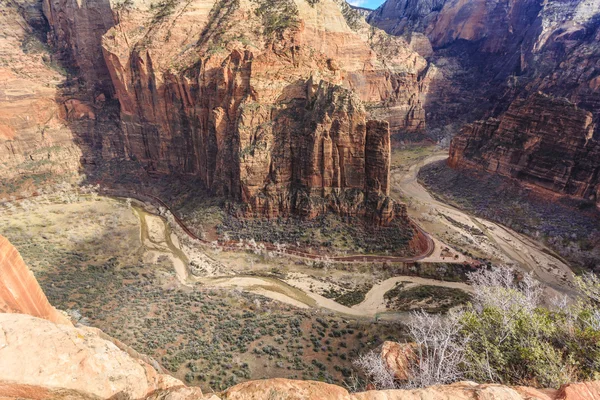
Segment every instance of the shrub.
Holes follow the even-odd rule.
[[[591,273],[576,279],[576,283],[584,297],[571,304],[565,299],[559,299],[554,307],[545,307],[541,303],[544,288],[528,274],[520,276],[511,268],[495,268],[470,274],[470,282],[474,290],[472,303],[459,312],[451,312],[447,315],[430,315],[421,311],[412,314],[408,327],[410,337],[416,344],[416,358],[409,368],[411,380],[395,386],[414,387],[448,383],[466,378],[482,382],[494,382],[506,384],[556,388],[568,382],[599,379],[600,373],[600,279]],[[385,381],[385,376],[373,377],[374,369],[365,369],[366,363],[357,363],[375,383],[383,379],[386,388],[390,383]]]

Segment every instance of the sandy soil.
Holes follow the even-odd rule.
[[[219,287],[240,288],[294,306],[301,308],[310,308],[316,306],[304,292],[296,290],[292,287],[286,285],[282,282],[274,279],[259,277],[241,277],[227,277],[202,279],[201,282],[211,286]]]
[[[188,266],[189,261],[179,246],[179,241],[173,242],[173,235],[169,231],[167,221],[160,217],[147,212],[140,207],[134,206],[133,209],[138,217],[140,222],[140,237],[142,242],[147,249],[150,249],[147,255],[156,264],[161,256],[167,257],[173,265],[177,278],[181,284],[187,285],[189,274]]]
[[[471,292],[471,288],[467,284],[434,280],[409,276],[399,276],[385,280],[374,285],[368,293],[362,303],[350,308],[325,297],[316,292],[333,286],[306,275],[295,273],[292,277],[282,281],[274,278],[254,277],[226,277],[206,279],[202,280],[204,284],[220,287],[237,287],[292,305],[302,308],[315,307],[354,317],[375,318],[380,314],[388,313],[384,297],[385,293],[394,288],[398,282],[411,282],[405,289],[420,285],[428,285],[455,288]]]

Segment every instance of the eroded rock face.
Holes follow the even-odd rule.
[[[381,356],[385,364],[394,375],[395,378],[400,381],[408,381],[411,377],[409,366],[416,358],[415,350],[416,346],[414,343],[399,343],[387,341],[382,345]]]
[[[545,1],[525,0],[464,1],[460,0],[389,0],[370,16],[369,22],[391,33],[399,35],[425,35],[432,45],[432,53],[423,44],[417,48],[437,65],[449,83],[435,88],[434,95],[425,106],[427,112],[434,113],[430,119],[433,124],[446,123],[445,117],[449,115],[459,118],[463,113],[468,117],[496,116],[505,111],[512,101],[519,97],[526,97],[539,91],[556,96],[562,96],[593,113],[597,122],[600,96],[596,82],[599,70],[600,48],[600,0]],[[442,112],[435,114],[441,108]]]
[[[0,236],[0,313],[15,313],[26,314],[51,321],[58,324],[71,325],[69,319],[51,306],[33,274],[25,264],[19,253],[6,238]]]
[[[600,0],[543,1],[527,0],[462,1],[458,0],[389,0],[370,16],[368,21],[392,33],[402,35],[421,34],[428,38],[433,50],[427,55],[436,64],[444,77],[436,82],[425,106],[431,125],[448,132],[457,131],[463,124],[492,117],[497,119],[467,126],[452,144],[450,164],[454,166],[477,167],[514,177],[557,191],[587,198],[597,198],[597,145],[587,137],[599,138],[600,132],[600,88],[598,84],[600,71]],[[565,98],[580,109],[563,105],[558,101],[547,101],[535,94],[539,92],[558,98]]]
[[[389,167],[389,131],[420,131],[426,126],[422,103],[434,70],[402,40],[374,31],[344,3],[325,0],[312,4],[304,0],[290,0],[277,3],[255,0],[196,0],[185,4],[174,1],[165,9],[152,9],[141,3],[122,8],[113,7],[119,23],[103,37],[103,51],[121,109],[124,154],[146,166],[147,170],[162,174],[187,174],[199,177],[208,190],[217,195],[239,200],[246,205],[245,214],[270,217],[295,214],[312,217],[330,210],[346,215],[371,215],[381,224],[404,212],[387,198]],[[273,18],[288,18],[286,29],[271,26]],[[374,121],[372,117],[386,119],[389,123]]]
[[[61,57],[64,65],[77,70],[79,74],[85,81],[88,89],[109,95],[112,91],[112,86],[107,68],[100,50],[102,36],[115,25],[114,17],[109,0],[42,0],[43,10],[50,26],[49,38]]]
[[[370,28],[361,16],[341,0],[287,0],[274,3],[263,0],[167,0],[153,5],[144,1],[94,1],[44,0],[44,12],[51,27],[50,38],[78,70],[89,98],[65,99],[66,117],[80,137],[84,163],[92,164],[116,161],[135,162],[152,174],[194,176],[213,194],[246,203],[245,214],[270,217],[293,214],[313,216],[330,209],[348,215],[371,215],[382,224],[403,211],[387,199],[387,172],[389,132],[424,130],[426,116],[422,106],[436,71],[403,40]],[[108,101],[114,97],[119,101],[120,116],[106,116],[99,96]],[[119,129],[108,126],[110,121],[120,123]]]
[[[73,393],[80,398],[101,398],[106,399],[116,397],[138,399],[144,398],[157,390],[164,390],[172,387],[183,386],[181,382],[171,376],[159,374],[154,368],[140,360],[134,359],[111,342],[101,339],[95,331],[82,328],[60,326],[48,321],[21,314],[0,314],[0,348],[2,352],[0,359],[0,396],[12,396],[11,392],[26,398],[57,398],[60,392]]]
[[[52,60],[51,54],[39,32],[44,23],[44,19],[38,4],[24,0],[0,3],[0,83],[0,198],[30,190],[36,181],[42,181],[51,176],[67,179],[78,171],[81,152],[75,144],[73,136],[61,117],[64,113],[64,108],[56,99],[59,85],[63,82],[64,78]]]
[[[598,190],[600,186],[600,143],[593,139],[594,126],[593,121],[593,114],[576,106],[564,99],[557,99],[539,93],[525,100],[518,100],[513,103],[507,112],[498,119],[491,119],[468,125],[451,142],[449,165],[455,168],[476,168],[523,180],[553,191],[568,194],[598,202]]]

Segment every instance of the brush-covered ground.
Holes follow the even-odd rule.
[[[152,356],[176,376],[209,391],[222,389],[242,380],[276,377],[314,379],[341,384],[348,383],[356,375],[351,362],[357,355],[380,345],[385,339],[403,337],[400,324],[355,320],[318,312],[312,309],[301,309],[233,288],[216,288],[198,283],[183,286],[177,279],[170,258],[151,255],[140,239],[140,222],[134,210],[125,202],[99,197],[73,197],[57,202],[44,198],[18,203],[5,203],[1,205],[0,233],[6,236],[20,251],[25,261],[34,272],[50,301],[59,308],[67,311],[79,321],[99,328],[141,352]]]

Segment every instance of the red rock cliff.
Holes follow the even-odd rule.
[[[324,0],[312,4],[304,0],[289,0],[276,3],[245,0],[194,1],[184,3],[173,2],[168,10],[147,9],[142,5],[130,11],[117,11],[119,23],[103,37],[103,51],[120,105],[125,154],[161,174],[180,173],[198,176],[212,193],[240,200],[246,204],[250,214],[272,216],[294,214],[314,216],[330,209],[348,215],[373,214],[379,222],[386,222],[403,211],[386,199],[389,176],[389,131],[424,129],[424,115],[421,104],[433,72],[428,69],[426,61],[410,49],[404,41],[370,29],[362,19],[349,20],[347,4]],[[285,28],[272,26],[272,19],[287,18]],[[390,124],[370,120],[372,116],[388,120]]]
[[[71,325],[69,319],[51,306],[33,274],[25,264],[17,250],[9,242],[6,238],[0,236],[0,313],[15,313],[28,314],[37,317],[46,319],[55,323]]]
[[[594,127],[592,113],[581,109],[564,99],[557,99],[541,94],[537,94],[527,99],[515,101],[506,113],[498,119],[491,119],[468,125],[451,142],[449,164],[455,168],[465,167],[481,169],[506,176],[517,178],[554,191],[600,202],[600,143],[592,138]]]
[[[65,80],[57,66],[52,60],[52,55],[44,43],[45,39],[38,35],[37,29],[42,26],[44,18],[39,7],[24,0],[0,3],[0,106],[0,198],[30,190],[36,182],[55,179],[59,181],[70,179],[72,173],[77,172],[81,153],[75,144],[73,136],[61,118],[64,111],[63,105],[56,101],[59,86]]]
[[[79,128],[84,156],[108,161],[123,160],[137,162],[151,173],[196,176],[210,192],[246,203],[247,214],[271,216],[297,214],[313,216],[330,209],[349,215],[372,215],[382,224],[404,211],[386,198],[390,132],[421,131],[425,128],[424,100],[436,71],[403,40],[371,28],[342,0],[286,0],[272,3],[265,0],[166,0],[155,4],[139,1],[113,2],[97,0],[82,3],[69,0],[45,0],[44,11],[51,27],[51,38],[87,84],[86,91],[96,99],[100,92],[107,97],[115,96],[120,105],[119,130],[96,128],[90,113],[77,113],[73,119],[84,119]],[[101,116],[105,123],[116,118]],[[85,104],[73,103],[83,109]]]

